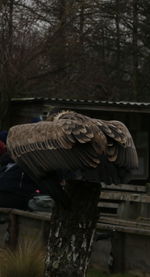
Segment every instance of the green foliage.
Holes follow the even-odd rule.
[[[39,277],[43,276],[44,270],[44,258],[45,254],[39,242],[26,241],[19,244],[16,250],[4,249],[3,248],[0,252],[0,277],[28,277]]]

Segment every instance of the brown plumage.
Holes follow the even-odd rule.
[[[126,126],[122,122],[116,121],[107,121],[96,119],[71,111],[63,111],[51,116],[45,121],[30,124],[18,125],[10,128],[7,141],[7,146],[14,160],[19,164],[35,179],[40,179],[45,177],[49,172],[61,170],[65,172],[71,171],[72,172],[79,169],[85,170],[98,168],[106,162],[109,165],[114,165],[120,168],[131,170],[138,167],[138,159],[134,143],[130,133]]]

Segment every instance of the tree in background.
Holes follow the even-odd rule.
[[[105,100],[119,100],[150,101],[149,92],[150,87],[149,80],[149,1],[147,0],[112,0],[97,0],[91,1],[87,0],[67,1],[53,0],[49,1],[45,0],[1,0],[0,5],[0,84],[1,114],[5,115],[10,106],[8,105],[10,97],[31,96],[40,96],[70,98],[77,98]]]

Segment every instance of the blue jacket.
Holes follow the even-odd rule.
[[[7,192],[18,193],[22,193],[26,195],[31,194],[33,194],[37,188],[36,184],[27,176],[17,164],[13,163],[10,163],[0,168],[0,191]]]

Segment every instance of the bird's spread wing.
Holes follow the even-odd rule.
[[[44,174],[41,172],[59,169],[63,169],[72,170],[84,166],[89,166],[96,167],[99,162],[98,155],[93,150],[92,146],[85,147],[86,143],[91,141],[94,136],[93,130],[88,125],[84,126],[80,123],[75,120],[60,119],[56,121],[45,121],[33,124],[28,124],[15,126],[10,129],[8,136],[7,142],[7,146],[10,152],[13,159],[18,162],[24,163],[31,168],[35,175]],[[104,135],[101,140],[105,139]]]
[[[84,167],[91,167],[95,168],[101,161],[100,155],[105,154],[109,161],[116,163],[122,167],[133,168],[137,166],[137,156],[135,147],[131,136],[128,130],[121,122],[97,120],[74,112],[67,112],[69,113],[64,113],[57,117],[52,121],[44,121],[30,124],[18,125],[11,128],[8,134],[7,142],[7,146],[11,154],[13,159],[28,169],[36,176],[44,175],[45,172],[50,172],[51,170],[64,169],[72,170]]]

